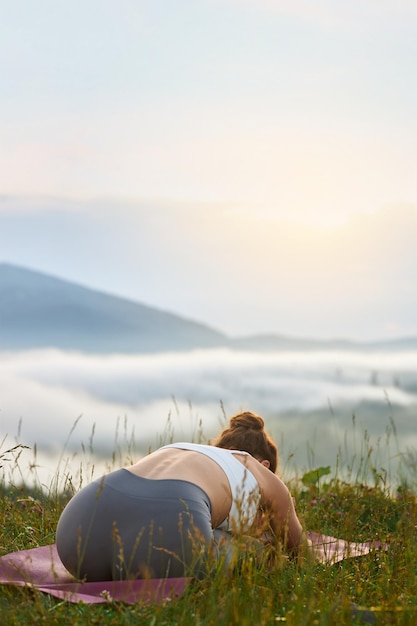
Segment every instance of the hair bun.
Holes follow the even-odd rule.
[[[230,429],[244,428],[250,430],[262,431],[264,428],[264,422],[263,418],[249,411],[237,414],[230,419]]]
[[[249,411],[244,411],[231,417],[229,422],[229,426],[224,429],[217,438],[214,445],[220,448],[245,451],[260,461],[267,460],[270,462],[269,468],[274,474],[277,467],[278,456],[277,447],[275,443],[265,431],[263,418],[256,414]]]

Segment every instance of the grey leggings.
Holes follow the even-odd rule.
[[[75,495],[66,506],[59,520],[56,536],[57,550],[64,565],[75,577],[91,581],[127,579],[193,576],[201,577],[205,572],[206,560],[213,542],[213,533],[211,523],[211,503],[205,491],[191,482],[180,480],[152,480],[139,477],[125,469],[120,469],[92,482]]]

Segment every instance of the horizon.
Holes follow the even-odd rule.
[[[388,338],[377,338],[371,341],[359,340],[355,340],[348,337],[336,337],[320,338],[303,336],[285,335],[281,333],[271,333],[271,332],[232,336],[225,333],[221,333],[215,326],[205,324],[197,319],[175,313],[166,309],[161,309],[152,305],[152,303],[132,299],[120,295],[78,282],[64,278],[52,272],[39,271],[37,269],[11,263],[0,259],[0,271],[3,266],[39,275],[90,291],[99,294],[131,303],[141,305],[179,317],[189,322],[200,324],[222,334],[228,339],[244,339],[260,337],[280,337],[290,340],[300,340],[321,342],[324,344],[341,342],[345,342],[348,344],[360,346],[366,344],[394,343],[404,341],[417,339],[417,335],[400,335]],[[45,348],[34,348],[31,350],[40,350]]]
[[[186,205],[166,202],[76,201],[39,200],[10,197],[0,201],[0,251],[4,262],[46,273],[100,291],[148,305],[212,327],[231,337],[266,334],[327,339],[338,337],[354,341],[371,341],[417,335],[417,205],[394,207],[367,214],[355,214],[338,225],[315,226],[270,214],[248,213],[233,207],[194,204]]]

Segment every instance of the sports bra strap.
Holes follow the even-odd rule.
[[[228,480],[230,486],[232,497],[232,505],[227,519],[218,527],[228,530],[232,530],[236,528],[243,530],[247,530],[253,522],[258,508],[260,497],[259,486],[256,479],[252,473],[247,469],[245,465],[235,458],[234,454],[252,456],[245,451],[226,449],[208,445],[185,442],[179,442],[163,446],[163,448],[174,448],[198,452],[207,456],[216,462],[223,470]]]

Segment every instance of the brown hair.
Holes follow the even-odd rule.
[[[217,438],[213,445],[221,448],[241,450],[247,452],[260,461],[264,460],[268,460],[270,464],[269,468],[274,474],[277,468],[278,458],[278,453],[276,444],[264,429],[264,422],[263,418],[249,411],[245,411],[237,414],[231,417],[228,428],[224,429]]]

